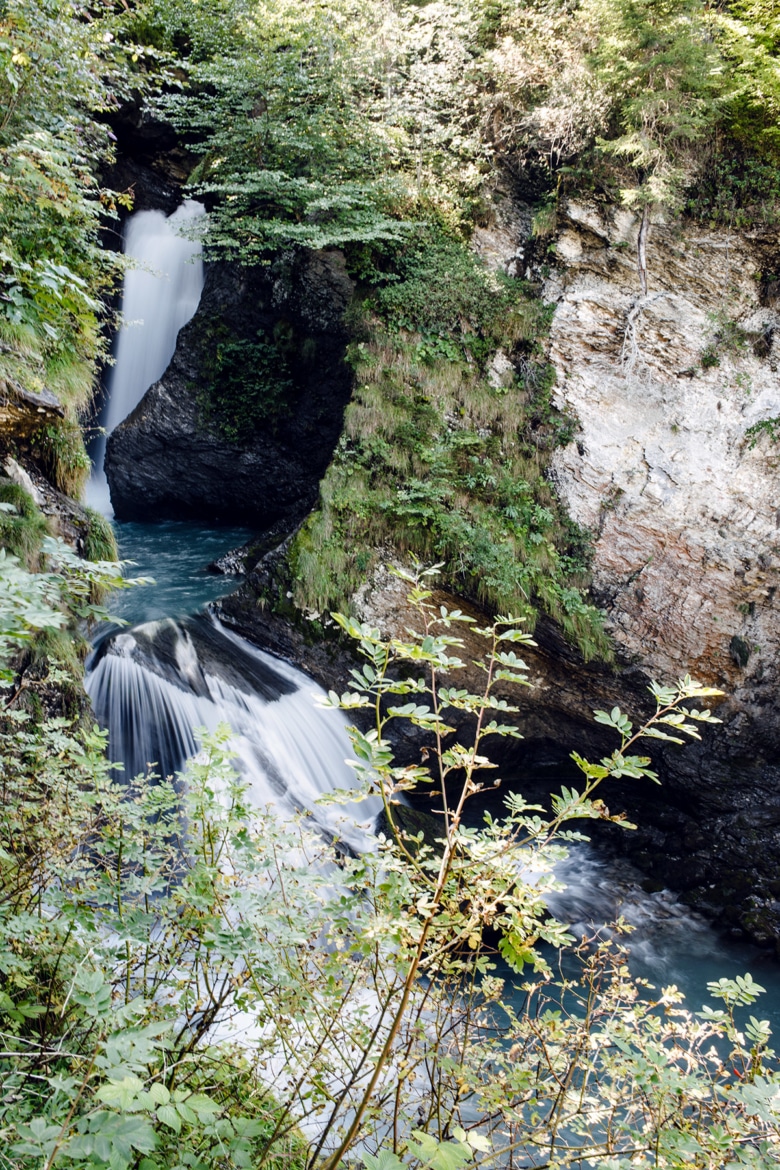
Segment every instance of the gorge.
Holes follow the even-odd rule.
[[[102,635],[88,668],[86,687],[100,724],[108,729],[111,758],[122,762],[127,775],[136,775],[154,761],[164,775],[180,771],[196,747],[192,728],[204,726],[213,731],[221,720],[233,728],[241,768],[256,804],[308,810],[318,821],[315,799],[337,781],[350,788],[347,739],[333,725],[333,716],[317,712],[315,686],[281,660],[263,653],[197,609],[209,601],[233,627],[309,667],[324,687],[348,686],[345,656],[306,648],[291,625],[270,614],[252,621],[252,573],[243,587],[208,573],[204,536],[219,553],[249,533],[168,520],[156,541],[158,522],[120,522],[117,531],[121,554],[159,582],[161,601],[155,601],[155,588],[119,601],[118,614],[134,623],[131,631]],[[765,1008],[775,1012],[775,971],[754,952],[719,941],[704,921],[686,911],[667,891],[644,891],[640,874],[579,845],[561,869],[567,888],[550,899],[553,910],[584,933],[623,914],[639,931],[630,945],[639,972],[656,980],[674,978],[692,989],[708,976],[741,969],[746,957],[773,991]],[[567,745],[555,741],[563,719],[579,748],[587,715],[601,682],[584,680],[579,704],[548,664],[555,647],[527,655],[542,676],[521,708],[522,751],[504,761],[506,788],[545,793],[568,781]],[[153,254],[142,233],[162,239],[153,213],[146,212],[128,225],[127,240],[137,241],[157,275],[145,278],[146,298],[133,294],[134,345],[144,349],[147,319],[165,338],[178,332],[167,319],[184,317],[175,296],[160,297],[151,279],[178,289],[188,250]],[[118,354],[111,381],[127,396],[128,424],[109,398],[106,419],[114,418],[123,445],[141,389],[152,377],[128,348]],[[144,467],[124,453],[128,472],[113,482],[121,494],[138,482],[147,517],[179,509],[160,493],[148,501],[157,481],[153,447]],[[384,587],[364,593],[358,613],[385,624],[406,621],[403,583],[384,577]],[[191,327],[182,333],[174,362],[147,394],[154,401],[187,362],[195,338],[208,328],[211,299],[201,303]],[[355,818],[367,824],[380,809],[342,810],[340,837],[360,852],[369,847],[367,838],[346,826]],[[199,500],[199,509],[215,519],[226,516],[217,474],[207,495]],[[646,867],[664,878],[676,861],[669,853],[670,829],[663,822],[667,796],[655,795],[665,830],[665,863]],[[267,507],[263,494],[250,515],[260,527]],[[689,810],[685,816],[705,838],[712,830]],[[275,450],[262,447],[258,460],[274,465]],[[191,491],[191,478],[173,476],[180,492]],[[643,808],[644,829],[656,825],[652,811]],[[280,699],[293,693],[298,706],[287,711]],[[557,710],[554,717],[545,710],[553,687]],[[298,756],[295,744],[309,744],[310,756]],[[197,447],[186,448],[193,464],[200,459]],[[213,474],[210,458],[204,458],[205,474]],[[158,430],[159,453],[168,450]],[[729,863],[720,851],[718,862],[726,870]],[[137,275],[132,271],[126,279],[131,289]],[[328,820],[319,821],[320,830],[328,834]],[[707,761],[695,764],[700,770],[713,767]],[[401,755],[414,750],[397,743]],[[498,816],[503,797],[494,802]],[[162,467],[163,483],[171,468]],[[545,725],[555,717],[554,731]],[[695,864],[689,855],[687,874]]]
[[[780,1158],[780,1070],[772,1043],[780,1013],[780,845],[777,572],[780,25],[769,0],[197,0],[139,0],[113,7],[7,0],[0,15],[0,584],[0,1128],[8,1170],[463,1170],[467,1167],[601,1170],[770,1169]]]

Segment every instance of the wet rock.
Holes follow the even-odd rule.
[[[343,359],[347,337],[342,320],[353,291],[340,254],[297,252],[285,255],[269,266],[247,269],[222,263],[209,268],[199,310],[181,333],[174,358],[162,379],[150,388],[136,409],[108,438],[105,466],[115,513],[121,519],[190,518],[244,522],[265,529],[282,520],[296,521],[315,503],[318,486],[340,434],[344,407],[351,391],[351,374]],[[259,337],[285,359],[283,394],[263,411],[258,408],[256,427],[236,427],[234,441],[220,404],[220,379],[228,376],[220,362],[231,345],[237,354],[253,353]],[[242,362],[239,369],[239,409],[250,412],[266,391],[262,376]]]
[[[132,211],[161,210],[168,216],[178,207],[182,199],[180,184],[172,180],[138,159],[123,155],[102,174],[103,182],[110,189],[132,200]],[[109,247],[121,248],[121,231],[118,227],[111,233],[111,225],[107,225],[108,229],[104,238]],[[128,213],[121,205],[118,209],[121,222]]]
[[[137,210],[156,209],[171,211],[180,200],[180,195],[173,206],[168,208],[155,200],[164,189],[179,189],[187,180],[196,160],[181,142],[181,136],[172,126],[145,107],[142,98],[136,96],[124,102],[110,117],[111,130],[117,145],[117,162],[105,172],[105,179],[115,190],[122,191],[127,189],[122,180],[124,175],[131,174]]]

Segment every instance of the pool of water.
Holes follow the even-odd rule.
[[[108,606],[112,616],[134,625],[167,617],[180,618],[194,613],[237,587],[237,578],[210,572],[206,566],[227,551],[243,544],[254,534],[245,527],[219,527],[181,521],[163,521],[158,523],[114,522],[114,526],[121,559],[127,562],[124,571],[126,577],[152,577],[155,583],[118,592],[109,599]]]

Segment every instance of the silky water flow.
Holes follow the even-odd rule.
[[[167,217],[159,210],[138,212],[128,219],[123,238],[123,251],[130,265],[125,274],[122,301],[122,322],[114,348],[114,363],[107,380],[107,395],[100,419],[101,433],[93,446],[93,471],[87,491],[88,504],[110,515],[109,489],[103,466],[108,435],[132,412],[148,389],[163,375],[174,353],[179,330],[192,318],[199,304],[204,278],[200,244],[186,233],[193,231],[205,210],[199,202],[188,200]]]

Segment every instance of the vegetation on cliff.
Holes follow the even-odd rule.
[[[444,562],[451,587],[496,611],[512,611],[533,624],[538,608],[553,616],[587,657],[610,657],[598,612],[582,599],[588,579],[588,537],[567,519],[544,472],[553,448],[571,438],[576,421],[555,410],[551,401],[553,376],[539,341],[546,328],[546,309],[519,281],[492,274],[460,244],[438,233],[424,232],[394,255],[394,281],[374,286],[354,314],[356,338],[349,350],[356,385],[345,415],[343,436],[321,485],[320,505],[294,539],[290,556],[298,605],[319,612],[345,603],[370,574],[387,546]]]

